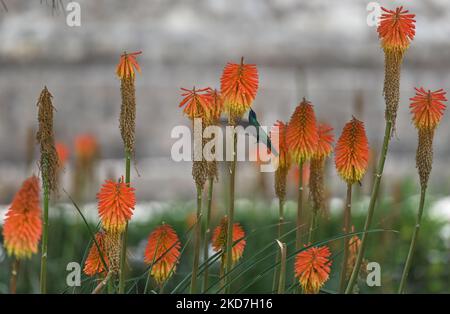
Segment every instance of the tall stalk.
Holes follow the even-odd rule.
[[[296,230],[296,250],[300,249],[301,247],[301,229],[303,206],[303,161],[300,161],[299,166],[299,185],[298,196],[297,209]]]
[[[277,235],[277,239],[280,239],[283,233],[284,215],[284,200],[280,198],[279,199],[279,219]],[[275,292],[279,283],[280,277],[279,273],[281,272],[281,264],[280,267],[275,267],[273,280],[272,291]],[[275,263],[278,263],[280,260],[280,252],[277,250],[276,258]]]
[[[362,236],[361,244],[360,249],[357,256],[356,262],[351,275],[349,282],[345,291],[346,295],[352,293],[355,284],[357,280],[361,265],[363,260],[366,247],[367,243],[368,231],[371,225],[372,220],[377,198],[378,196],[380,184],[383,172],[389,144],[391,138],[392,126],[392,120],[387,118],[386,123],[383,144],[378,164],[374,182],[370,201],[367,215],[364,227],[364,232]]]
[[[295,246],[296,250],[302,249],[301,248],[301,225],[302,221],[303,203],[303,161],[299,161],[299,178],[298,193],[297,208],[296,229],[296,239]],[[297,287],[294,293],[299,293],[300,291],[299,287]],[[294,284],[297,280],[294,273]]]
[[[280,264],[280,272],[278,286],[278,291],[277,289],[278,294],[283,294],[285,290],[286,269],[287,249],[286,243],[281,243],[279,240],[278,243],[280,247],[280,253],[281,257]]]
[[[12,263],[11,271],[10,286],[10,294],[16,294],[17,286],[17,282],[19,270],[20,262],[16,257],[14,257]]]
[[[48,232],[48,223],[49,201],[49,191],[48,186],[44,183],[44,190],[43,213],[43,231],[42,235],[41,254],[41,259],[40,282],[40,290],[41,294],[46,294],[47,290],[47,283],[46,279],[47,275],[47,264]]]
[[[311,216],[311,220],[309,229],[308,240],[308,244],[312,243],[313,239],[313,233],[316,228],[317,222],[318,210],[313,208]]]
[[[123,294],[125,290],[126,271],[126,267],[127,259],[126,261],[127,247],[127,239],[128,223],[127,221],[124,231],[122,235],[122,241],[120,255],[120,261],[119,284],[119,293]],[[128,150],[125,153],[125,182],[129,187],[131,180],[131,154]]]
[[[416,219],[416,223],[411,242],[408,254],[403,272],[400,284],[398,291],[399,294],[404,292],[407,280],[411,266],[414,253],[420,229],[422,216],[423,214],[425,199],[426,191],[426,187],[421,189],[421,193],[419,209]]]
[[[201,228],[202,206],[202,194],[203,190],[201,186],[197,184],[197,205],[196,222],[195,229],[194,252],[193,267],[192,274],[190,290],[190,293],[193,294],[197,293],[197,280],[199,265],[200,248],[201,242]]]
[[[204,292],[208,288],[209,272],[209,267],[208,263],[209,255],[209,242],[211,230],[210,227],[211,213],[212,201],[214,181],[214,177],[210,177],[209,180],[207,207],[205,224],[204,237],[204,253],[203,260],[205,264],[204,272],[203,289]]]
[[[237,160],[237,135],[234,125],[232,129],[233,143],[233,150],[232,152],[233,156],[233,160],[230,165],[230,180],[229,199],[230,201],[228,214],[227,237],[226,250],[225,255],[226,253],[226,283],[228,284],[226,289],[226,293],[229,293],[230,289],[230,285],[229,284],[231,279],[229,273],[232,268],[232,258],[233,236],[233,226],[234,222],[235,192],[235,176]]]
[[[344,250],[340,280],[339,290],[340,294],[345,292],[345,288],[347,273],[348,260],[349,256],[350,238],[345,236],[344,241]],[[344,210],[344,233],[346,236],[350,232],[351,224],[351,208],[352,200],[351,202],[352,194],[352,183],[347,183],[347,189],[346,202]]]

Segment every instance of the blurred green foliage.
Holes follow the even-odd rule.
[[[366,259],[380,263],[382,274],[381,287],[368,287],[362,278],[357,286],[361,293],[396,293],[415,221],[418,199],[416,187],[412,180],[405,180],[388,193],[384,192],[375,213],[373,229],[397,230],[398,234],[389,231],[370,234]],[[277,200],[254,200],[239,199],[236,203],[236,220],[242,224],[248,236],[243,258],[239,267],[233,275],[232,291],[251,293],[271,293],[273,271],[260,278],[256,278],[262,271],[273,266],[277,247],[274,242],[278,215]],[[82,276],[82,286],[77,288],[66,287],[66,265],[70,262],[78,262],[82,264],[90,244],[89,233],[78,216],[76,220],[70,211],[75,209],[68,205],[64,210],[56,206],[50,210],[56,214],[50,221],[48,272],[48,290],[53,293],[90,293],[96,285],[95,279]],[[449,244],[442,236],[443,229],[446,225],[446,221],[432,219],[427,215],[428,209],[438,196],[428,195],[424,219],[407,289],[409,293],[450,293]],[[127,287],[128,293],[143,293],[147,276],[143,262],[143,254],[149,234],[155,226],[163,221],[173,226],[178,233],[184,246],[190,235],[188,231],[195,209],[195,202],[169,202],[153,213],[149,221],[132,220],[129,229],[129,269]],[[340,235],[342,228],[342,210],[334,199],[330,209],[320,217],[318,229],[315,233],[315,240],[324,240]],[[21,263],[18,286],[18,293],[38,293],[40,258],[36,254],[32,259]],[[175,274],[169,281],[163,292],[169,293],[184,279],[190,274],[192,259],[192,245],[188,245],[182,256]],[[329,243],[333,256],[332,275],[323,290],[333,292],[337,290],[341,261],[342,239]],[[361,231],[363,227],[368,200],[361,192],[359,187],[355,187],[352,220],[356,231]],[[0,293],[7,293],[11,261],[2,250],[0,257]],[[294,226],[296,207],[295,202],[287,202],[285,231],[292,230]],[[212,219],[214,228],[223,215],[224,209],[217,198],[214,205]],[[217,261],[210,269],[210,284],[215,283],[218,279],[219,266]],[[287,287],[293,284],[293,258],[288,262]],[[294,232],[284,240],[288,243],[288,255],[293,252]],[[157,294],[158,290],[154,285],[150,280],[151,287]],[[254,284],[245,289],[251,280],[255,280]],[[217,292],[217,284],[210,292]],[[268,246],[268,250],[260,251],[264,246]],[[305,214],[304,221],[308,223],[309,219]],[[307,227],[303,228],[306,238]],[[90,227],[95,229],[96,225]]]

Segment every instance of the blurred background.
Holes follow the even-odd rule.
[[[60,152],[66,157],[65,167],[60,172],[61,186],[81,204],[92,223],[96,223],[95,196],[104,178],[118,178],[123,172],[123,148],[118,126],[120,106],[120,83],[114,73],[121,52],[142,50],[139,60],[143,72],[137,76],[137,143],[133,183],[137,190],[138,202],[131,239],[136,273],[144,268],[138,263],[148,231],[163,219],[185,228],[189,223],[195,189],[191,175],[191,162],[173,162],[169,154],[175,140],[169,137],[173,126],[190,124],[178,107],[181,87],[218,87],[223,66],[230,61],[238,62],[243,55],[248,63],[257,63],[260,77],[260,87],[253,107],[263,125],[271,126],[277,119],[287,121],[303,96],[312,101],[319,119],[332,125],[338,137],[344,124],[354,115],[365,122],[372,150],[372,159],[376,159],[384,130],[383,53],[379,46],[376,28],[367,24],[367,1],[355,0],[330,1],[274,0],[127,0],[77,0],[81,7],[81,27],[68,27],[63,1],[15,0],[4,0],[5,7],[0,3],[0,165],[0,217],[2,217],[22,181],[32,173],[38,174],[38,153],[34,138],[37,125],[36,100],[45,84],[54,95],[55,115],[55,133]],[[392,292],[396,290],[416,211],[418,187],[415,167],[416,131],[410,121],[408,106],[416,85],[429,89],[450,88],[450,41],[450,3],[445,0],[385,1],[377,2],[390,8],[403,4],[416,15],[417,34],[404,60],[401,85],[401,99],[395,136],[390,148],[375,227],[398,229],[400,234],[375,235],[368,256],[373,260],[382,262],[384,282],[381,288],[365,288],[367,292]],[[447,165],[450,148],[450,116],[446,113],[435,137],[434,163],[426,212],[427,217],[411,279],[411,292],[450,292],[450,196],[450,169]],[[262,225],[276,222],[277,208],[273,190],[273,174],[261,174],[256,163],[240,162],[237,181],[238,215],[248,231]],[[64,274],[67,261],[81,259],[81,252],[88,242],[88,236],[82,226],[77,227],[86,241],[77,241],[78,248],[67,251],[58,239],[70,237],[61,225],[80,223],[63,190],[54,202],[61,209],[53,212],[55,237],[54,245],[62,247],[54,252],[55,274]],[[339,233],[345,184],[340,181],[330,162],[328,182],[329,210],[324,216],[324,237]],[[361,188],[356,188],[358,197],[354,211],[356,229],[362,228],[373,172],[371,168]],[[221,200],[226,188],[227,176],[224,168],[216,188],[215,223],[222,217],[226,205]],[[0,292],[5,292],[8,260],[0,248]],[[289,199],[295,200],[296,168],[290,177]],[[22,285],[30,291],[38,288],[31,272]],[[270,284],[261,283],[250,288],[254,292],[266,292]],[[63,292],[65,279],[52,283],[55,292]],[[294,217],[294,202],[288,214]],[[183,277],[183,266],[177,276]],[[330,289],[336,288],[332,279]]]

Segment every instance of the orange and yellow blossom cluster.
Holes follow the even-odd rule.
[[[246,244],[245,238],[245,233],[243,229],[239,223],[234,223],[233,225],[232,238],[234,245],[232,249],[232,263],[234,264],[239,261],[243,254]],[[225,215],[222,219],[219,225],[215,229],[213,233],[212,241],[213,249],[217,252],[226,250],[227,235],[228,223],[228,219]],[[226,265],[225,254],[222,257],[222,265]]]
[[[319,293],[320,289],[329,278],[331,267],[330,269],[332,263],[330,259],[331,252],[327,246],[323,246],[319,247],[311,247],[297,254],[295,261],[295,274],[305,294],[315,294]]]
[[[21,259],[29,258],[38,251],[38,244],[41,236],[42,230],[41,209],[39,204],[40,200],[39,193],[40,195],[39,181],[36,176],[32,176],[23,182],[22,186],[15,196],[11,205],[6,214],[3,229],[4,246],[9,255]]]
[[[131,218],[136,202],[134,193],[135,189],[127,185],[122,177],[118,182],[107,180],[105,182],[97,195],[98,201],[98,210],[100,218],[101,219],[103,228],[108,232],[116,232],[121,233],[125,228],[126,224]]]
[[[368,141],[363,123],[355,118],[346,124],[338,141],[335,148],[335,163],[337,171],[341,178],[349,184],[357,183],[362,179],[368,167],[369,149]]]
[[[158,227],[150,234],[144,256],[144,260],[146,264],[151,265],[151,274],[159,286],[169,279],[176,270],[176,266],[179,261],[181,244],[177,235],[173,228],[169,225],[163,223],[162,225]]]

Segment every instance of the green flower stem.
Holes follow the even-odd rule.
[[[339,290],[340,294],[345,292],[345,288],[347,273],[347,267],[349,255],[350,238],[345,236],[344,241],[344,250],[340,280]],[[344,211],[344,234],[347,235],[349,234],[351,226],[351,208],[352,200],[351,202],[352,194],[352,184],[348,182],[347,186],[347,190],[346,201]]]
[[[301,248],[301,229],[303,206],[303,162],[302,160],[299,164],[299,186],[298,195],[297,210],[296,231],[296,248],[297,250]]]
[[[296,241],[295,245],[296,251],[300,249],[302,244],[301,237],[302,211],[303,213],[303,161],[304,160],[300,161],[298,166],[299,168],[299,177],[298,192],[297,209],[296,230]],[[294,279],[293,284],[296,285],[297,280],[294,273]],[[300,291],[299,287],[297,287],[294,293],[299,293]]]
[[[283,233],[284,215],[284,201],[283,199],[279,199],[279,218],[278,229],[277,238],[280,239]],[[274,275],[273,280],[272,291],[275,292],[279,283],[279,273],[281,266],[280,264],[280,267],[276,267],[274,270]],[[277,249],[276,259],[275,261],[277,264],[280,260],[280,253]]]
[[[49,190],[47,182],[46,184],[45,174],[43,174],[43,187],[44,191],[43,200],[43,228],[41,250],[41,259],[40,282],[40,294],[47,294],[47,261],[48,235],[49,217],[49,195],[50,191]]]
[[[208,288],[209,266],[207,262],[209,258],[209,242],[211,231],[210,226],[211,214],[212,200],[213,194],[214,178],[209,178],[208,196],[207,203],[207,208],[205,225],[204,232],[204,256],[203,260],[205,264],[204,272],[203,289],[201,290],[205,291]]]
[[[232,270],[232,261],[233,231],[235,203],[235,178],[237,159],[237,135],[235,130],[233,127],[233,160],[230,166],[230,182],[229,199],[230,201],[228,215],[227,237],[226,250],[225,254],[226,254],[226,283],[228,284],[231,279],[228,273]],[[229,293],[230,289],[230,285],[228,285],[225,292]]]
[[[312,243],[313,239],[313,233],[316,228],[317,222],[318,209],[313,209],[312,212],[310,225],[308,239],[308,244]]]
[[[407,280],[408,275],[412,264],[412,261],[417,242],[419,234],[421,223],[424,207],[426,192],[426,188],[422,188],[421,193],[419,209],[416,219],[416,223],[411,242],[408,254],[403,272],[400,284],[398,291],[399,294],[404,292]]]
[[[197,186],[197,211],[196,218],[194,248],[194,255],[192,275],[191,280],[190,293],[193,294],[197,293],[197,278],[199,266],[200,247],[201,243],[201,228],[202,206],[202,194],[203,190],[201,186]]]
[[[122,235],[122,242],[120,254],[120,262],[119,285],[119,294],[123,294],[125,290],[126,270],[126,266],[127,260],[126,262],[127,246],[127,239],[128,223],[127,221],[124,231]],[[130,181],[131,160],[131,152],[127,151],[125,153],[125,182],[129,187],[131,180]]]
[[[286,272],[287,251],[287,247],[286,243],[282,243],[278,241],[278,243],[280,246],[280,253],[281,257],[280,266],[280,273],[278,287],[278,294],[283,294],[285,290]]]
[[[16,294],[17,286],[18,273],[19,273],[20,260],[15,257],[13,257],[11,270],[10,287],[10,294]]]
[[[382,149],[376,173],[367,215],[364,228],[364,232],[362,237],[360,249],[358,253],[357,259],[354,267],[348,284],[345,293],[348,294],[352,293],[354,286],[356,283],[362,262],[364,257],[365,251],[367,244],[368,231],[371,225],[377,198],[378,196],[380,185],[388,150],[389,144],[391,138],[392,126],[392,122],[389,117],[386,121],[385,131]]]

